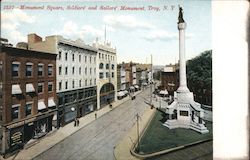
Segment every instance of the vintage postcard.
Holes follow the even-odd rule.
[[[120,160],[135,159],[166,160],[210,159],[230,157],[220,150],[214,155],[214,135],[214,106],[219,107],[214,102],[214,65],[214,50],[213,19],[217,11],[220,16],[219,8],[221,4],[207,0],[202,1],[164,0],[114,1],[110,0],[92,1],[87,0],[69,1],[49,1],[3,0],[1,4],[1,42],[0,65],[0,133],[1,139],[0,150],[2,159],[33,159],[60,160],[64,159],[105,160]],[[232,152],[231,158],[237,157],[237,153]],[[221,102],[215,97],[216,102]],[[219,141],[215,141],[217,146]]]

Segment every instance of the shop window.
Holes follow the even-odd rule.
[[[19,75],[20,62],[12,62],[12,77],[18,77]]]
[[[25,115],[27,116],[31,115],[32,105],[34,103],[26,103],[25,108]]]
[[[18,105],[12,105],[11,114],[12,121],[13,120],[18,119],[19,114],[19,110],[20,104],[16,104]]]
[[[26,63],[26,77],[31,77],[32,75],[33,63]]]
[[[38,65],[38,76],[43,76],[44,68],[44,64],[40,63]]]
[[[53,82],[48,82],[48,92],[52,92],[53,90]]]
[[[53,74],[53,66],[54,65],[50,64],[48,66],[48,76],[52,76]]]
[[[40,93],[43,93],[44,83],[38,83],[38,90],[37,88],[38,94]]]

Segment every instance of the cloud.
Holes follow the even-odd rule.
[[[90,25],[77,26],[79,25],[72,21],[66,21],[63,26],[62,30],[61,31],[57,31],[54,33],[64,36],[66,38],[76,39],[81,38],[79,39],[84,39],[84,41],[88,41],[91,42],[97,37],[102,37],[104,34],[104,30],[96,28]]]
[[[105,24],[110,26],[114,28],[132,29],[151,29],[155,28],[155,26],[151,24],[146,22],[140,21],[133,16],[125,15],[119,15],[115,16],[113,15],[103,16],[103,21]]]
[[[152,31],[147,35],[143,37],[142,38],[148,41],[155,41],[157,40],[162,41],[166,41],[177,40],[178,38],[178,33],[175,33],[169,32],[165,30],[154,30]],[[186,38],[190,38],[194,36],[193,34],[186,34]]]
[[[23,41],[26,41],[26,35],[24,35],[19,31],[18,30],[20,25],[23,24],[30,24],[35,22],[37,17],[28,15],[27,13],[19,9],[14,9],[11,11],[7,12],[5,11],[1,12],[1,16],[2,20],[1,25],[2,35],[6,36],[6,38],[8,38],[10,42],[15,44],[15,43]]]

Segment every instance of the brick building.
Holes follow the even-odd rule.
[[[56,105],[57,101],[56,90],[56,54],[47,53],[3,46],[0,55],[0,88],[1,92],[0,99],[0,104],[1,138],[1,153],[4,154],[11,152],[23,147],[23,145],[32,139],[38,139],[57,127],[57,110]]]

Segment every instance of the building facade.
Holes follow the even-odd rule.
[[[51,52],[56,54],[57,56],[56,62],[57,66],[57,87],[58,105],[58,109],[60,124],[64,125],[72,121],[77,117],[81,117],[97,109],[97,57],[97,49],[91,46],[84,44],[81,40],[74,41],[66,39],[61,36],[49,36],[45,38],[45,41],[42,41],[42,38],[34,34],[30,34],[28,37],[28,47],[33,50],[38,50]]]
[[[2,136],[1,153],[4,154],[14,151],[23,147],[25,143],[32,139],[38,139],[57,127],[57,110],[56,105],[57,101],[56,88],[56,54],[47,53],[22,49],[1,46],[0,63],[0,84],[1,94],[0,98],[1,118],[1,138]]]
[[[99,109],[108,105],[117,100],[117,66],[116,49],[111,47],[111,44],[106,42],[103,44],[99,43],[98,40],[93,44],[93,47],[97,49],[97,73],[99,74],[97,77],[97,108]]]

